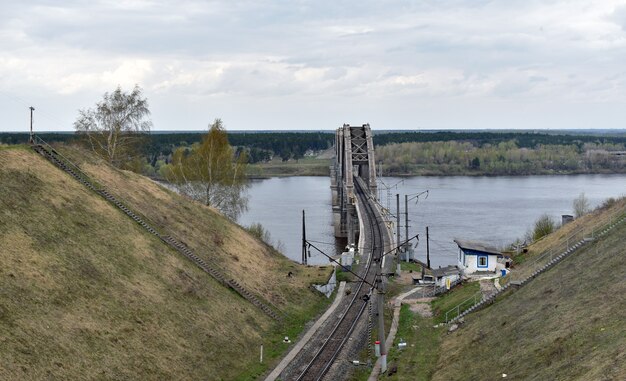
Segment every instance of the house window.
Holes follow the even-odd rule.
[[[488,260],[487,256],[478,256],[478,267],[480,267],[484,268],[488,267]]]

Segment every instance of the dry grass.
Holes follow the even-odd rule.
[[[258,361],[255,348],[263,341],[270,348],[282,333],[282,329],[246,301],[217,283],[186,260],[165,246],[112,206],[28,149],[2,149],[0,155],[0,379],[233,379],[253,376],[264,369],[249,366]],[[294,321],[299,324],[325,302],[307,288],[310,281],[317,281],[327,276],[327,271],[296,268],[299,277],[286,283],[281,274],[293,265],[209,209],[192,203],[162,189],[150,181],[137,175],[93,165],[88,167],[93,176],[165,229],[178,236],[203,255],[220,262],[229,274],[241,275],[244,284],[297,317]],[[258,278],[271,276],[266,282]]]
[[[501,379],[504,372],[513,380],[626,380],[626,314],[625,305],[626,285],[624,281],[626,249],[623,240],[626,235],[626,225],[622,225],[607,236],[588,245],[523,288],[484,310],[468,316],[466,326],[446,337],[442,346],[434,380],[466,380]]]
[[[544,252],[570,236],[576,231],[585,230],[591,235],[590,226],[604,225],[608,223],[611,216],[618,212],[623,210],[626,206],[626,198],[621,198],[613,205],[607,209],[603,210],[596,210],[575,220],[570,223],[563,226],[551,234],[536,242],[529,246],[529,252],[527,257],[531,258]]]
[[[279,308],[289,308],[290,301],[300,293],[306,293],[310,283],[324,281],[329,273],[329,269],[302,268],[245,232],[242,228],[232,223],[212,208],[186,199],[168,190],[151,180],[128,171],[122,171],[98,162],[90,162],[88,156],[69,151],[68,154],[78,159],[87,158],[78,164],[89,174],[132,208],[138,211],[162,231],[178,238],[200,256],[217,264],[225,274],[233,278],[250,290]],[[291,278],[285,277],[290,270],[295,276]]]

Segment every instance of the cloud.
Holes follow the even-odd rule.
[[[70,111],[118,85],[128,88],[138,83],[153,97],[172,100],[162,104],[197,104],[196,114],[203,114],[205,105],[250,105],[246,113],[264,115],[263,110],[285,108],[285,118],[296,120],[302,115],[294,111],[315,104],[320,115],[329,110],[352,110],[369,113],[376,110],[362,105],[381,105],[380,117],[393,105],[435,103],[443,105],[461,102],[473,104],[502,100],[516,102],[523,108],[527,102],[561,102],[564,109],[570,103],[626,101],[623,63],[626,58],[626,2],[610,0],[599,2],[588,0],[514,0],[505,2],[454,0],[413,2],[409,1],[297,1],[286,3],[266,0],[233,2],[225,1],[71,1],[0,2],[0,87],[22,98],[36,93],[44,97],[65,99]],[[408,107],[397,111],[409,119],[421,116]],[[310,126],[317,125],[312,114]]]

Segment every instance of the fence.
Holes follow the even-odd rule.
[[[514,269],[510,272],[509,276],[505,278],[503,283],[510,282],[519,282],[525,280],[537,271],[543,268],[552,261],[563,253],[568,251],[575,245],[593,240],[603,231],[608,227],[611,226],[622,217],[626,212],[625,207],[616,207],[616,208],[598,216],[591,222],[577,227],[574,230],[567,232],[565,236],[560,239],[558,243],[531,260],[522,263],[522,266],[518,266],[518,269]]]
[[[535,277],[550,268],[588,242],[595,239],[626,219],[626,206],[619,205],[610,210],[603,213],[595,218],[592,223],[587,223],[565,233],[564,237],[560,238],[557,244],[530,261],[526,262],[520,269],[512,272],[500,282],[504,287],[489,297],[483,298],[480,292],[462,302],[446,312],[445,317],[446,324],[480,308],[484,305],[493,301],[502,292],[506,291],[513,282],[522,287]]]
[[[473,306],[479,303],[483,298],[482,292],[478,291],[474,295],[460,303],[456,306],[449,310],[445,314],[445,322],[447,323],[453,319],[457,317],[463,312],[469,309]]]

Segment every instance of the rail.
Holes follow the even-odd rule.
[[[367,302],[372,293],[371,289],[364,288],[365,280],[358,283],[356,291],[347,308],[311,360],[295,380],[321,380],[331,368],[357,324],[367,306]],[[371,205],[360,179],[355,177],[355,187],[359,201],[366,211],[371,241],[372,252],[368,259],[365,269],[359,275],[373,285],[375,275],[372,269],[372,263],[377,262],[384,250],[384,240],[382,230],[374,209]],[[358,304],[358,300],[363,300],[362,304]]]

